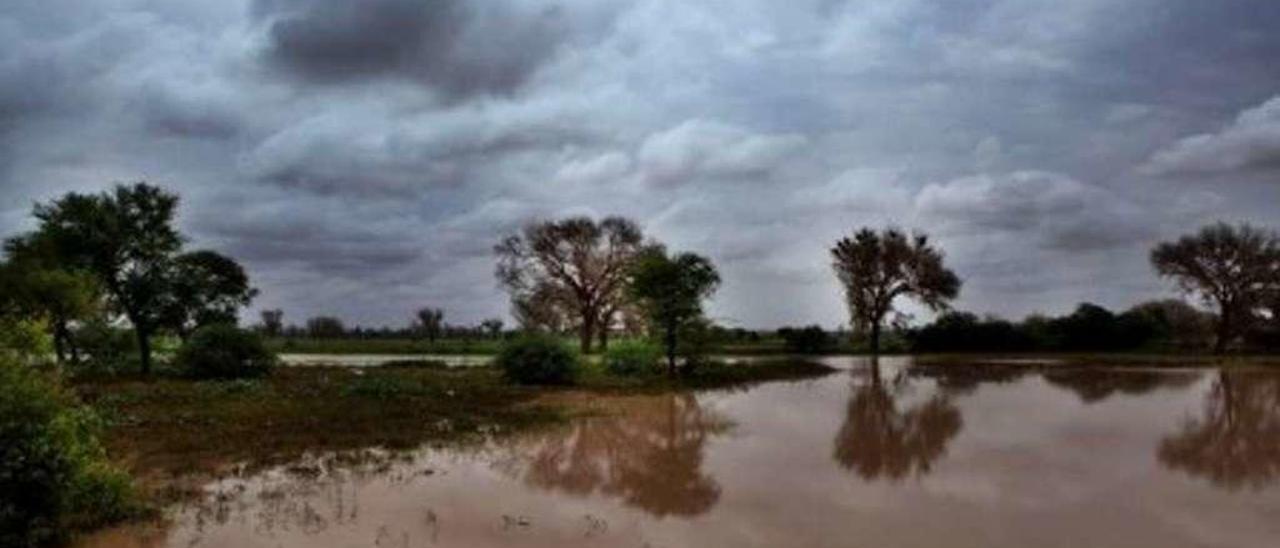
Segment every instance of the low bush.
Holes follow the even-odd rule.
[[[187,376],[202,379],[231,379],[260,377],[269,374],[276,364],[276,358],[266,347],[263,341],[257,334],[240,329],[232,325],[214,325],[201,328],[195,332],[178,353],[177,364]]]
[[[812,325],[800,328],[780,328],[777,333],[784,341],[784,346],[789,353],[800,354],[819,354],[830,351],[834,346],[834,341],[819,325]]]
[[[79,405],[52,377],[0,355],[0,547],[31,548],[64,542],[71,532],[102,526],[136,515],[141,507],[129,477],[109,463],[98,440],[100,422],[94,413]]]
[[[611,374],[621,376],[637,376],[650,375],[659,372],[659,363],[663,355],[662,350],[657,346],[649,342],[640,340],[620,341],[610,346],[606,351],[604,357],[604,363],[606,371]]]
[[[577,353],[562,341],[553,337],[542,335],[526,335],[504,344],[495,359],[495,363],[509,380],[520,384],[539,385],[552,385],[573,384],[581,371]]]
[[[137,370],[136,349],[136,339],[132,331],[115,327],[102,320],[95,320],[86,323],[75,332],[75,344],[78,350],[80,362],[71,365],[72,373],[79,375],[110,375]]]
[[[28,363],[32,363],[47,359],[53,352],[52,340],[47,334],[46,325],[42,322],[31,320],[21,320],[5,317],[0,317],[0,356],[7,355],[11,358]]]

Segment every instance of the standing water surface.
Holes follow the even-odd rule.
[[[1262,369],[1135,369],[1003,363],[924,365],[907,358],[882,360],[878,367],[859,357],[824,360],[843,371],[819,379],[765,384],[739,391],[609,397],[600,403],[611,411],[575,420],[563,427],[497,438],[479,448],[426,448],[407,454],[322,455],[289,466],[211,483],[202,500],[170,509],[167,523],[109,530],[80,542],[83,547],[284,547],[552,546],[1058,547],[1259,547],[1280,545],[1280,372]]]

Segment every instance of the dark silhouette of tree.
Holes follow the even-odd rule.
[[[1090,404],[1102,401],[1116,394],[1140,395],[1149,393],[1160,388],[1183,388],[1192,384],[1200,378],[1200,374],[1195,372],[1171,371],[1157,371],[1128,369],[1083,367],[1060,367],[1044,370],[1043,377],[1048,383],[1074,392],[1083,403]]]
[[[237,324],[239,309],[248,305],[259,292],[250,286],[249,278],[242,266],[232,259],[212,251],[203,250],[180,255],[174,259],[172,281],[161,315],[161,324],[172,329],[185,341],[197,328],[215,324]]]
[[[1229,371],[1223,368],[1208,393],[1202,417],[1185,421],[1179,432],[1163,439],[1158,450],[1159,461],[1169,467],[1208,479],[1216,485],[1233,491],[1248,486],[1257,489],[1271,484],[1280,478],[1280,377],[1270,372],[1246,371]]]
[[[1215,331],[1214,352],[1221,354],[1247,328],[1256,308],[1270,294],[1280,288],[1280,241],[1275,234],[1244,224],[1236,226],[1219,223],[1201,229],[1197,234],[1185,236],[1174,242],[1160,243],[1151,252],[1151,263],[1161,276],[1173,279],[1183,291],[1200,296],[1206,303],[1216,307],[1218,314]]]
[[[524,480],[531,485],[545,489],[554,489],[581,496],[597,493],[621,499],[625,504],[639,508],[655,516],[695,516],[706,512],[719,500],[720,486],[702,470],[705,443],[709,438],[728,429],[729,425],[725,420],[701,408],[693,394],[676,394],[630,398],[623,402],[619,413],[582,419],[569,429],[549,432],[533,439],[533,450],[520,449]]]
[[[495,318],[489,318],[481,322],[480,327],[490,338],[499,338],[502,334],[504,323],[501,319]]]
[[[784,347],[787,352],[799,354],[819,354],[829,351],[834,345],[832,338],[818,325],[812,325],[800,328],[784,327],[777,330],[777,335],[783,339]]]
[[[306,324],[306,330],[308,335],[313,338],[334,338],[341,337],[346,334],[346,329],[343,322],[339,318],[327,316],[311,317]]]
[[[846,300],[854,328],[869,335],[872,354],[879,353],[882,324],[886,315],[893,310],[894,301],[899,297],[912,297],[933,310],[944,310],[948,302],[957,296],[961,285],[959,278],[943,265],[943,254],[932,246],[925,235],[919,234],[909,237],[899,230],[891,228],[879,233],[869,228],[863,228],[850,237],[839,239],[831,250],[834,269],[845,290]]]
[[[268,337],[278,337],[284,332],[284,312],[280,309],[270,309],[268,310],[263,310],[260,314],[264,332]]]
[[[872,480],[883,477],[894,481],[929,472],[933,463],[945,453],[947,446],[962,428],[962,415],[945,394],[936,394],[923,402],[904,410],[899,409],[895,387],[886,385],[881,377],[878,364],[873,361],[869,381],[855,387],[847,406],[845,420],[835,438],[833,456],[839,465],[854,472],[863,479]],[[895,385],[909,381],[901,377],[893,381]]]
[[[983,384],[1003,384],[1017,381],[1034,372],[1033,368],[1024,363],[989,363],[964,361],[958,362],[949,361],[938,363],[921,362],[917,361],[906,372],[909,377],[931,379],[945,396],[957,396],[970,394]]]
[[[1168,349],[1179,350],[1194,350],[1208,348],[1213,335],[1213,316],[1198,309],[1181,300],[1171,299],[1142,302],[1132,307],[1126,314],[1132,315],[1151,325],[1153,329],[1152,339]]]
[[[417,330],[432,343],[436,341],[444,330],[444,310],[437,308],[424,307],[420,309],[415,313]]]
[[[35,236],[52,242],[67,269],[91,272],[106,293],[113,307],[127,317],[134,329],[138,344],[142,373],[149,374],[151,367],[151,337],[162,325],[162,316],[173,278],[173,258],[181,248],[182,238],[172,225],[178,197],[150,184],[138,183],[131,185],[118,185],[113,190],[94,195],[71,193],[48,204],[38,204],[33,211],[40,225]]]
[[[652,326],[661,331],[670,375],[675,375],[678,338],[680,332],[690,327],[692,323],[702,318],[702,301],[710,296],[720,284],[720,276],[709,259],[692,253],[686,253],[670,256],[662,248],[653,248],[640,255],[631,271],[632,277],[629,292],[649,317]]]
[[[561,220],[535,222],[525,226],[520,234],[508,236],[494,247],[499,262],[495,273],[501,285],[510,293],[516,318],[532,320],[533,327],[571,319],[576,322],[582,352],[589,353],[605,312],[624,299],[624,286],[631,261],[643,247],[643,232],[633,221],[619,217],[608,217],[598,222],[586,217],[573,217]]]

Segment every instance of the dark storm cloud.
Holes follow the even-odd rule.
[[[523,84],[538,67],[553,55],[566,34],[559,9],[552,7],[531,10],[512,3],[465,2],[458,0],[374,0],[355,2],[344,0],[256,0],[252,13],[269,22],[269,59],[298,75],[317,82],[346,82],[371,77],[406,78],[422,82],[455,97],[479,93],[510,93]]]
[[[182,193],[181,224],[194,242],[241,257],[264,292],[259,305],[285,308],[296,322],[313,313],[342,314],[352,321],[398,324],[414,306],[438,303],[459,323],[503,313],[507,303],[492,281],[491,244],[531,218],[573,214],[633,216],[673,248],[705,252],[721,266],[726,282],[711,310],[717,318],[748,325],[845,321],[826,251],[832,241],[861,225],[892,225],[932,233],[966,283],[958,307],[1013,315],[1064,311],[1083,299],[1118,306],[1170,293],[1145,264],[1149,245],[1218,218],[1277,225],[1280,91],[1280,3],[1240,0],[988,0],[934,1],[610,0],[227,0],[13,0],[0,6],[0,236],[30,226],[29,205],[70,190],[94,191],[117,181],[148,179]]]

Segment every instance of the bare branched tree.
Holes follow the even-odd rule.
[[[561,328],[577,327],[582,352],[589,352],[606,318],[605,312],[619,305],[624,296],[624,288],[630,262],[643,246],[643,233],[635,222],[621,217],[608,217],[598,222],[588,217],[573,217],[565,219],[534,222],[524,227],[520,234],[508,236],[494,247],[499,262],[495,273],[499,282],[511,295],[514,314],[525,327],[546,328],[553,326]]]

